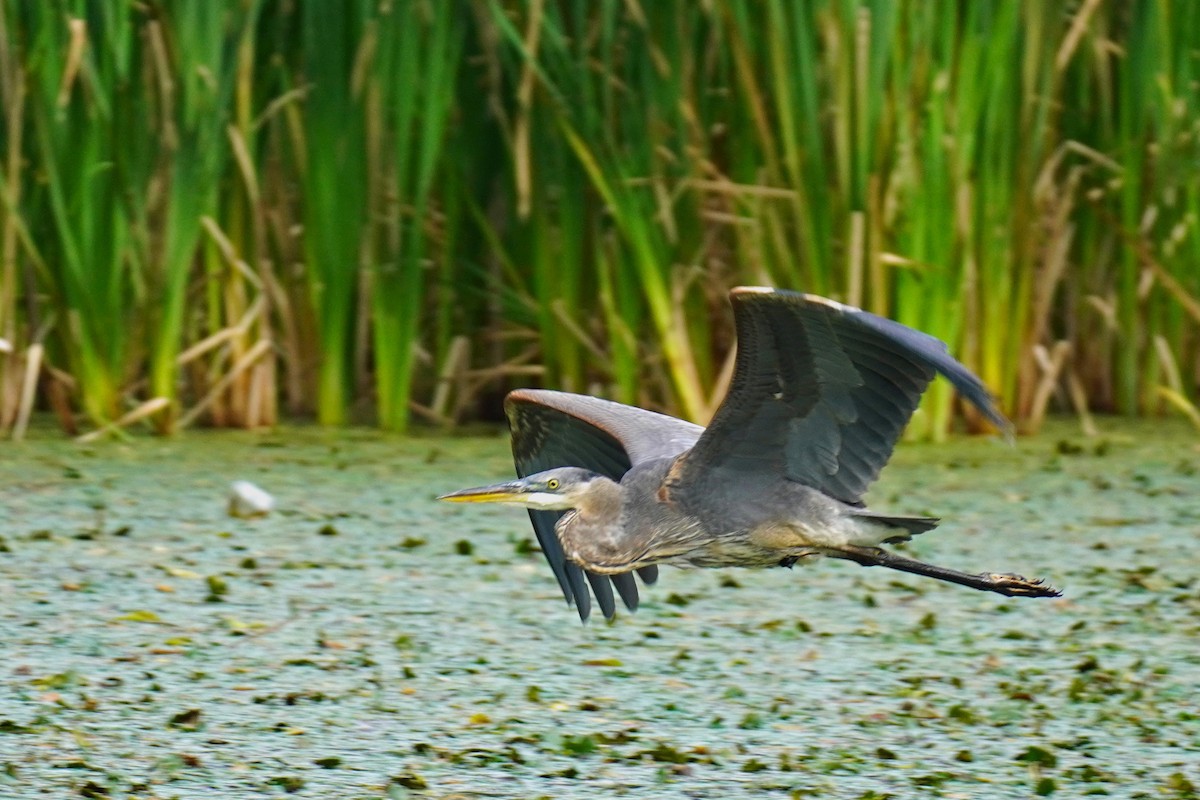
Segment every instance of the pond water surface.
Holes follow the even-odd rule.
[[[970,571],[1008,571],[1046,578],[1066,593],[1058,600],[1009,599],[889,571],[830,561],[772,571],[664,571],[637,614],[582,624],[563,600],[520,509],[436,504],[435,494],[512,475],[506,437],[397,439],[372,432],[283,428],[266,434],[210,433],[79,446],[45,431],[29,443],[0,445],[0,797],[579,797],[1024,798],[1036,795],[1195,798],[1200,791],[1200,438],[1183,424],[1104,421],[1100,439],[1083,439],[1069,421],[1011,448],[989,438],[902,447],[869,498],[877,510],[942,516],[943,526],[906,546],[918,558]],[[238,520],[225,514],[229,483],[250,479],[276,496],[278,510],[264,519]]]

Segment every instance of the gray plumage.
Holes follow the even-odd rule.
[[[647,584],[656,581],[658,563],[697,567],[793,565],[801,557],[828,556],[892,568],[1013,596],[1055,596],[1059,592],[1039,581],[1006,574],[968,574],[909,559],[880,547],[934,528],[937,519],[876,514],[862,507],[861,496],[877,477],[930,381],[939,373],[1007,435],[1011,428],[980,381],[950,355],[941,341],[890,320],[816,296],[771,289],[739,288],[731,292],[739,348],[730,390],[707,428],[657,413],[583,395],[528,389],[511,392],[505,402],[519,480],[445,495],[446,500],[507,502],[527,506],[538,540],[566,598],[585,620],[590,612],[589,584],[605,617],[616,611],[615,592],[632,611],[639,601],[635,573]]]

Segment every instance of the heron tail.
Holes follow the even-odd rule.
[[[920,516],[886,515],[863,510],[853,512],[854,516],[869,522],[898,530],[896,536],[882,540],[886,543],[893,543],[907,541],[911,536],[923,533],[935,528],[941,522],[939,518]]]

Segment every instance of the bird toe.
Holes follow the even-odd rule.
[[[1009,596],[1049,597],[1060,597],[1062,592],[1054,587],[1049,585],[1042,579],[1030,579],[1020,575],[1012,574],[999,574],[994,573],[987,575],[999,592]]]

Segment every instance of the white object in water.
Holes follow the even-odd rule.
[[[265,516],[274,508],[274,498],[268,493],[259,487],[247,481],[236,481],[231,484],[228,512],[231,516],[245,518]]]

